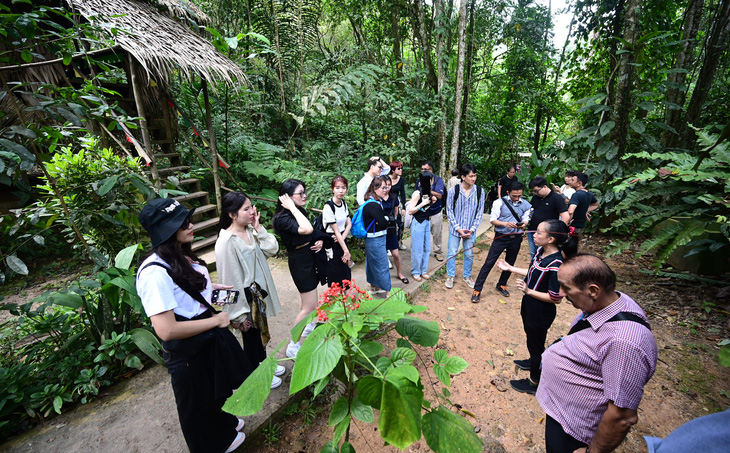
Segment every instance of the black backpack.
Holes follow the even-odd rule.
[[[323,214],[319,214],[314,220],[313,224],[313,228],[322,232],[326,233],[327,226],[323,224],[322,215]],[[336,208],[334,202],[330,198],[325,204],[330,206],[334,214]],[[345,203],[345,209],[347,209],[347,205],[343,199],[343,203]]]
[[[452,210],[455,211],[456,205],[457,200],[459,196],[460,190],[456,190],[460,187],[460,185],[456,185],[453,189],[454,189],[454,196],[452,204]],[[478,200],[480,199],[482,194],[482,190],[481,186],[475,184],[476,190],[477,200]],[[480,214],[477,209],[477,212],[475,212],[475,218]],[[478,205],[478,201],[477,201],[477,205]]]

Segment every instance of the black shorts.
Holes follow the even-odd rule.
[[[388,234],[386,237],[386,250],[392,251],[393,250],[397,250],[399,247],[399,242],[397,233],[393,233],[395,234]]]
[[[288,251],[288,264],[291,275],[295,285],[300,293],[306,293],[316,289],[319,283],[315,271],[314,255],[310,249],[309,245],[302,247],[303,248]]]

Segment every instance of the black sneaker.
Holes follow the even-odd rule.
[[[530,381],[530,379],[522,379],[518,380],[511,380],[510,384],[513,389],[519,392],[528,394],[535,395],[538,386]]]
[[[524,359],[526,360],[515,360],[513,361],[520,369],[528,371],[531,369],[531,364],[529,359]]]
[[[471,297],[471,302],[474,303],[479,303],[480,301],[480,292],[482,291],[474,290]]]
[[[509,297],[510,295],[509,291],[507,291],[506,286],[502,285],[501,286],[497,286],[496,289],[501,295],[505,297]]]

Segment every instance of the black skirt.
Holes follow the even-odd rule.
[[[331,260],[328,261],[328,269],[327,282],[329,287],[334,283],[340,283],[344,280],[352,280],[351,270],[347,264],[342,261],[342,259],[344,252],[339,243],[335,243],[332,248],[333,252],[333,256]]]

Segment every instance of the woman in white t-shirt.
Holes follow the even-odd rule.
[[[136,288],[144,308],[162,342],[164,360],[170,375],[182,432],[191,453],[228,453],[237,449],[244,441],[245,435],[239,431],[245,426],[243,421],[221,410],[225,401],[254,369],[232,333],[227,328],[230,323],[228,313],[214,311],[210,304],[212,291],[232,287],[211,283],[205,263],[192,252],[193,230],[191,219],[194,209],[190,211],[174,199],[154,199],[145,206],[139,216],[140,222],[150,235],[152,248],[144,258],[137,275]]]
[[[327,201],[322,210],[322,222],[326,227],[326,232],[333,235],[335,241],[332,250],[332,256],[328,259],[327,281],[329,287],[334,283],[340,283],[344,280],[351,280],[351,268],[354,264],[351,259],[351,255],[347,246],[346,239],[351,228],[351,221],[348,209],[344,199],[348,189],[348,180],[343,176],[339,175],[334,177],[331,183],[331,187],[333,194],[332,199]]]

